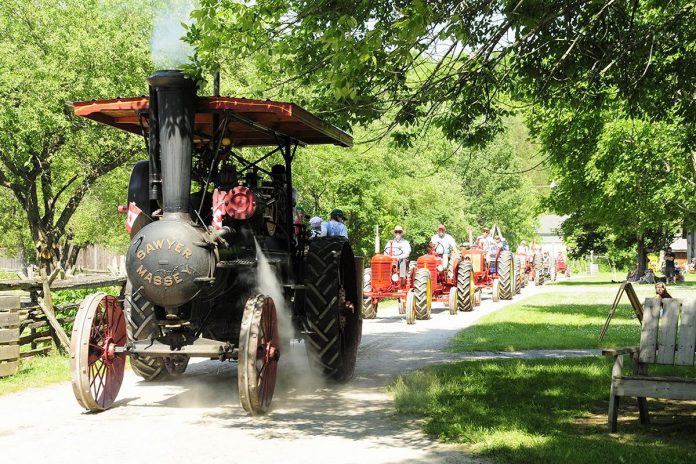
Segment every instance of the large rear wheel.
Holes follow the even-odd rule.
[[[376,318],[377,310],[378,303],[371,298],[372,297],[368,297],[363,299],[362,314],[362,319],[372,319]],[[371,269],[365,269],[363,275],[363,294],[372,293],[371,280]]]
[[[514,282],[512,255],[510,251],[507,250],[500,253],[498,263],[499,287],[499,297],[504,300],[508,300],[512,299],[514,291]]]
[[[133,341],[157,338],[162,335],[155,316],[153,305],[138,293],[133,293],[131,283],[127,282],[125,287],[124,300],[124,307],[126,316],[128,339]],[[130,362],[132,368],[135,373],[146,381],[160,381],[185,373],[190,357],[183,355],[178,355],[174,357],[162,358],[157,358],[138,355],[131,357]]]
[[[113,404],[120,389],[125,372],[126,354],[120,350],[127,344],[127,338],[125,317],[120,303],[116,297],[101,292],[87,296],[80,305],[73,327],[71,338],[71,370],[73,391],[79,404],[89,411],[99,411],[107,409]]]
[[[271,297],[263,295],[253,295],[246,301],[240,332],[238,366],[238,382],[240,401],[244,409],[252,415],[264,414],[269,410],[274,392],[276,382],[278,361],[280,357],[278,323],[275,305]]]
[[[533,260],[534,274],[534,280],[535,286],[540,286],[544,284],[543,263],[542,257],[539,253],[535,253]]]
[[[429,319],[431,311],[432,293],[432,284],[430,271],[426,269],[418,269],[415,274],[414,283],[415,309],[415,315],[418,320],[424,320]]]
[[[473,275],[471,263],[464,263],[459,266],[457,274],[457,290],[458,310],[467,312],[473,310],[475,303],[475,287],[473,281]]]
[[[353,253],[346,239],[342,237],[326,237],[313,240],[307,253],[305,273],[305,310],[307,321],[307,351],[311,366],[327,377],[340,382],[350,379],[354,372],[358,347],[362,333],[362,320],[355,308],[358,297],[358,285]]]

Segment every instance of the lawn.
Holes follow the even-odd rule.
[[[696,458],[696,403],[685,404],[650,401],[652,426],[640,426],[635,401],[624,401],[620,410],[619,434],[608,435],[606,426],[611,362],[598,357],[560,360],[493,360],[460,362],[426,369],[396,379],[390,387],[397,411],[405,418],[421,419],[427,433],[444,441],[463,444],[476,453],[498,462],[513,463],[548,462],[578,463],[621,462],[659,463],[695,462]]]
[[[625,296],[615,314],[604,340],[600,343],[598,336],[618,289],[618,284],[607,286],[591,283],[580,286],[564,287],[559,283],[548,287],[548,291],[527,298],[483,318],[475,325],[462,331],[454,337],[448,350],[457,352],[478,351],[514,351],[530,349],[578,349],[632,346],[639,344],[639,322],[632,318],[633,312]],[[696,296],[696,291],[688,286],[669,286],[673,296],[683,298]],[[640,300],[654,294],[653,286],[635,286]]]
[[[396,410],[402,420],[414,419],[430,435],[443,441],[462,444],[475,453],[497,462],[512,463],[550,462],[577,463],[621,462],[662,463],[696,462],[696,403],[649,400],[652,424],[644,427],[639,423],[636,400],[626,399],[621,403],[618,434],[607,434],[607,416],[611,360],[597,356],[583,358],[539,359],[510,359],[463,361],[429,368],[398,377],[389,387],[394,397]],[[626,298],[617,311],[604,341],[598,342],[599,332],[618,288],[618,284],[602,284],[603,278],[593,278],[582,285],[564,285],[560,282],[547,288],[545,292],[529,297],[483,318],[474,326],[459,332],[447,350],[460,352],[475,351],[593,348],[638,345],[640,327]],[[651,368],[651,374],[696,376],[696,368]],[[696,296],[696,290],[687,286],[670,287],[673,296],[683,298]],[[641,286],[636,288],[640,299],[653,294],[653,286]]]
[[[54,352],[47,356],[37,356],[30,359],[21,361],[18,372],[12,376],[0,378],[0,395],[16,392],[28,388],[45,386],[51,384],[70,380],[69,359]]]

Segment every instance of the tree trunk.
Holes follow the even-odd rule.
[[[645,248],[644,237],[641,235],[637,235],[637,261],[638,275],[643,276],[646,270],[647,266],[647,252]]]

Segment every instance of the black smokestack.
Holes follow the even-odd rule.
[[[156,113],[156,123],[159,127],[160,166],[161,170],[162,187],[163,213],[187,214],[189,210],[193,137],[196,91],[194,81],[185,77],[181,71],[176,70],[156,71],[148,80],[149,84],[155,91],[156,95],[155,108],[150,109]]]

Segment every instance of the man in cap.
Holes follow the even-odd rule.
[[[405,279],[406,277],[409,257],[411,252],[411,247],[409,242],[403,238],[404,230],[402,227],[397,225],[392,231],[394,238],[388,241],[385,247],[385,255],[391,256],[397,259],[400,278]]]
[[[321,227],[323,222],[322,218],[318,216],[313,216],[309,221],[310,228],[308,232],[309,232],[309,238],[311,239],[320,236],[321,232]]]
[[[320,236],[340,236],[348,238],[348,234],[346,225],[344,224],[345,216],[341,209],[333,209],[330,214],[330,220],[322,223]]]
[[[444,268],[448,269],[448,273],[451,274],[451,269],[449,266],[449,257],[454,250],[456,250],[456,243],[453,237],[446,233],[446,228],[444,224],[438,224],[438,232],[432,236],[430,241],[436,253],[442,257]]]

